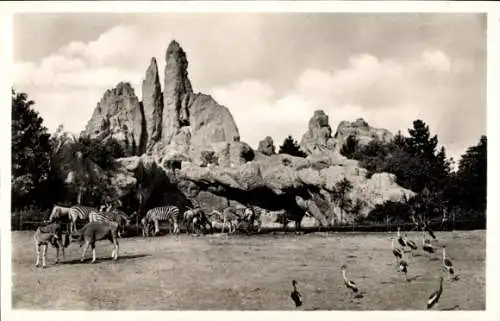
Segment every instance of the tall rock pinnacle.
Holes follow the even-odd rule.
[[[190,95],[193,91],[189,80],[187,71],[188,63],[185,52],[174,39],[169,45],[166,54],[166,61],[164,85],[163,100],[164,110],[162,120],[162,141],[167,145],[171,142],[172,138],[178,131],[180,127],[189,125],[189,111],[188,107]]]
[[[146,72],[145,78],[142,83],[142,99],[146,124],[147,140],[147,146],[149,147],[161,138],[161,132],[163,108],[163,96],[161,90],[160,80],[158,71],[157,60],[153,57],[149,66]]]

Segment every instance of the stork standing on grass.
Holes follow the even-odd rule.
[[[440,284],[438,290],[434,292],[430,295],[428,300],[427,303],[427,309],[431,309],[435,304],[437,304],[440,298],[443,291],[443,278],[444,277],[440,276]]]
[[[296,280],[292,280],[292,283],[293,289],[291,293],[291,297],[294,302],[296,307],[298,307],[302,306],[303,303],[301,294],[300,293],[297,289],[296,284],[297,286],[297,282]]]
[[[352,290],[351,295],[352,297],[353,293],[358,293],[359,290],[357,285],[352,281],[347,279],[346,274],[346,265],[342,265],[341,268],[342,273],[344,281],[345,287],[351,290]]]
[[[395,238],[391,237],[391,241],[392,251],[396,259],[396,263],[400,262],[399,261],[399,259],[401,259],[403,255],[401,249],[395,247],[394,244],[394,239]]]
[[[402,246],[403,250],[407,246],[406,242],[403,238],[400,233],[400,228],[398,224],[397,231],[397,235],[399,244]]]
[[[405,278],[408,282],[407,271],[408,273],[408,263],[405,259],[404,256],[404,252],[403,255],[399,262],[399,270],[405,274]]]
[[[426,240],[425,236],[425,232],[423,232],[423,244],[422,249],[429,254],[429,258],[431,254],[431,253],[435,253],[435,248]]]
[[[454,268],[452,262],[447,257],[446,259],[445,244],[444,246],[443,244],[442,249],[443,267],[449,272],[450,280],[454,274]]]
[[[407,235],[405,232],[405,241],[408,246],[409,247],[413,257],[414,254],[413,251],[418,249],[418,248],[415,242],[411,240],[407,239]]]

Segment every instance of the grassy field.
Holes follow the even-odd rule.
[[[303,235],[290,234],[286,235],[232,236],[228,237],[215,234],[202,237],[182,235],[178,238],[171,236],[145,238],[139,237],[122,239],[120,243],[120,257],[117,263],[110,261],[112,246],[108,241],[97,243],[97,262],[93,265],[79,262],[80,248],[77,244],[70,244],[63,264],[55,265],[55,248],[48,248],[48,269],[34,268],[35,252],[31,232],[12,232],[13,287],[12,291],[13,309],[120,310],[296,310],[290,296],[292,278],[296,280],[305,302],[300,310],[424,310],[427,298],[438,286],[441,262],[439,250],[433,261],[418,250],[413,257],[408,254],[410,283],[406,281],[403,274],[398,272],[388,233],[318,233]],[[452,260],[460,279],[451,283],[445,273],[444,293],[435,309],[485,310],[485,231],[438,232],[436,245],[446,244],[448,257]],[[347,264],[347,276],[359,285],[364,298],[353,299],[344,285],[340,269],[341,264]],[[407,236],[421,245],[421,233],[411,232]]]

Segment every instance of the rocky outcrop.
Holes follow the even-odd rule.
[[[185,53],[178,43],[174,40],[168,46],[165,57],[166,63],[164,78],[164,86],[163,101],[164,109],[162,115],[162,140],[165,145],[168,145],[177,133],[180,127],[185,126],[189,126],[189,110],[188,105],[193,92],[187,71],[188,63]]]
[[[276,154],[276,150],[272,137],[268,136],[263,139],[265,140],[260,141],[258,145],[257,151],[263,154],[263,155],[270,156]]]
[[[309,155],[321,153],[324,151],[333,150],[335,147],[335,141],[332,137],[332,130],[329,124],[329,118],[323,110],[316,110],[313,115],[308,124],[308,131],[303,134],[300,144],[300,148]]]
[[[146,76],[142,83],[142,98],[147,137],[147,148],[149,149],[161,138],[163,103],[163,97],[161,89],[160,81],[156,59],[152,57],[150,65],[146,71]]]
[[[344,121],[340,122],[338,126],[336,131],[335,138],[337,142],[337,146],[339,150],[345,143],[348,137],[352,135],[356,138],[360,146],[365,145],[374,140],[377,140],[383,142],[390,142],[393,138],[393,134],[386,129],[376,128],[371,127],[364,119],[358,118],[355,122]]]
[[[113,169],[109,173],[111,184],[117,186],[117,195],[124,197],[133,193],[141,196],[146,208],[168,204],[175,204],[183,208],[192,200],[209,209],[221,209],[230,204],[251,205],[270,212],[283,210],[294,218],[300,218],[308,211],[322,226],[344,219],[331,195],[336,183],[346,178],[354,185],[348,196],[352,201],[360,203],[359,215],[366,215],[376,205],[388,200],[400,200],[415,194],[397,185],[392,175],[386,173],[376,174],[368,179],[366,169],[360,168],[357,161],[345,158],[338,151],[349,135],[356,135],[361,143],[374,139],[386,140],[393,136],[387,131],[371,128],[362,119],[352,123],[341,121],[334,139],[328,116],[321,110],[315,111],[301,140],[300,147],[309,156],[305,158],[276,153],[272,139],[267,137],[259,143],[258,151],[254,152],[249,145],[241,141],[238,129],[228,108],[217,103],[211,96],[194,92],[187,71],[188,65],[186,54],[175,40],[167,48],[164,87],[162,94],[156,59],[152,58],[142,85],[143,102],[139,102],[129,83],[121,83],[115,88],[106,92],[96,108],[85,130],[92,136],[101,139],[114,138],[124,146],[128,157],[117,160]],[[175,159],[176,166],[167,165]]]
[[[94,110],[90,120],[87,124],[83,133],[100,140],[104,140],[108,138],[112,138],[119,142],[127,156],[140,155],[144,152],[146,143],[146,127],[143,108],[130,84],[125,82],[120,82],[115,88],[106,91]]]

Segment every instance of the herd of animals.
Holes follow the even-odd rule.
[[[56,248],[57,254],[56,263],[59,263],[60,250],[64,258],[64,250],[71,242],[79,242],[84,247],[81,257],[82,263],[90,246],[94,255],[91,263],[96,262],[95,245],[97,241],[108,240],[114,244],[112,256],[114,260],[118,260],[119,241],[126,228],[137,215],[136,211],[130,215],[108,204],[97,208],[79,205],[70,207],[54,206],[46,224],[37,228],[34,237],[37,257],[35,265],[40,267],[40,252],[42,252],[42,267],[46,267],[46,258],[47,248],[49,244]],[[180,224],[182,223],[186,226],[188,233],[207,232],[216,228],[220,228],[222,234],[227,227],[229,233],[233,233],[240,227],[246,227],[246,230],[260,230],[261,221],[255,210],[246,207],[240,208],[228,207],[222,211],[214,210],[207,214],[197,203],[193,208],[188,208],[182,214],[178,206],[164,206],[151,208],[141,220],[142,233],[144,237],[149,236],[154,226],[153,237],[159,233],[161,223],[167,223],[170,228],[170,232],[176,234],[180,233]],[[77,230],[76,225],[79,220],[86,223],[82,228]],[[64,221],[69,221],[69,233],[65,227]]]
[[[397,238],[398,242],[401,247],[395,247],[394,237],[390,237],[392,244],[392,252],[396,260],[396,263],[398,267],[398,272],[404,273],[406,282],[411,282],[407,275],[409,267],[409,263],[405,258],[405,253],[410,252],[413,257],[414,255],[414,251],[418,250],[417,244],[413,241],[408,239],[406,233],[404,237],[401,235],[399,226],[398,225]],[[423,239],[422,240],[422,249],[428,256],[430,260],[432,260],[432,256],[437,250],[436,246],[432,244],[430,240],[425,237],[427,232],[433,239],[437,241],[437,239],[433,231],[425,224],[422,228]],[[345,264],[341,266],[341,272],[344,280],[344,284],[354,298],[359,299],[363,298],[364,296],[355,282],[347,278],[346,273],[347,266]],[[450,259],[446,257],[446,246],[442,244],[442,256],[441,269],[446,270],[449,275],[449,279],[451,282],[459,280],[459,276],[455,274],[455,269]],[[427,309],[430,309],[436,305],[439,301],[443,292],[444,277],[440,274],[438,289],[433,292],[428,298],[426,305]],[[298,282],[296,280],[292,280],[292,286],[293,288],[290,296],[297,308],[303,305],[303,298],[297,287]]]
[[[50,243],[57,250],[56,264],[60,262],[59,255],[61,250],[64,259],[64,250],[73,242],[79,242],[84,247],[81,257],[83,263],[88,247],[92,248],[92,264],[96,261],[95,245],[97,241],[108,240],[113,244],[112,260],[118,260],[119,245],[119,239],[125,228],[136,214],[135,212],[129,216],[120,210],[108,205],[97,208],[82,206],[74,206],[69,208],[55,205],[46,224],[38,227],[34,236],[36,251],[36,267],[40,267],[40,250],[42,250],[42,267],[46,268],[46,258],[47,248]],[[151,229],[154,225],[153,235],[157,235],[160,223],[167,222],[172,227],[171,232],[179,234],[179,226],[182,221],[187,229],[188,233],[198,230],[207,231],[216,226],[220,228],[222,233],[227,226],[229,233],[234,232],[237,226],[244,222],[249,227],[260,229],[261,225],[260,218],[253,209],[249,208],[238,209],[230,207],[221,212],[214,210],[207,215],[199,206],[188,208],[183,214],[176,205],[151,208],[141,220],[142,233],[144,237],[150,235]],[[405,253],[411,252],[412,257],[418,248],[417,244],[407,238],[407,234],[402,236],[398,225],[397,238],[400,247],[395,246],[394,237],[391,237],[392,247],[392,252],[396,260],[398,271],[404,273],[406,281],[410,282],[407,275],[409,267],[408,262],[405,258]],[[429,259],[438,250],[425,235],[429,234],[436,241],[435,234],[425,224],[421,229],[423,237],[421,249],[429,255]],[[357,284],[346,276],[346,265],[342,265],[341,270],[345,286],[356,299],[362,299],[363,295]],[[446,256],[446,247],[442,244],[442,267],[448,272],[450,281],[455,281],[459,280],[452,263]],[[444,278],[440,275],[439,288],[430,295],[427,304],[428,310],[438,303],[442,294]],[[298,281],[292,280],[293,289],[290,296],[296,307],[303,306],[302,296],[297,288]],[[77,220],[89,221],[81,229],[76,229]],[[70,222],[70,229],[69,233],[61,221],[68,218]]]

